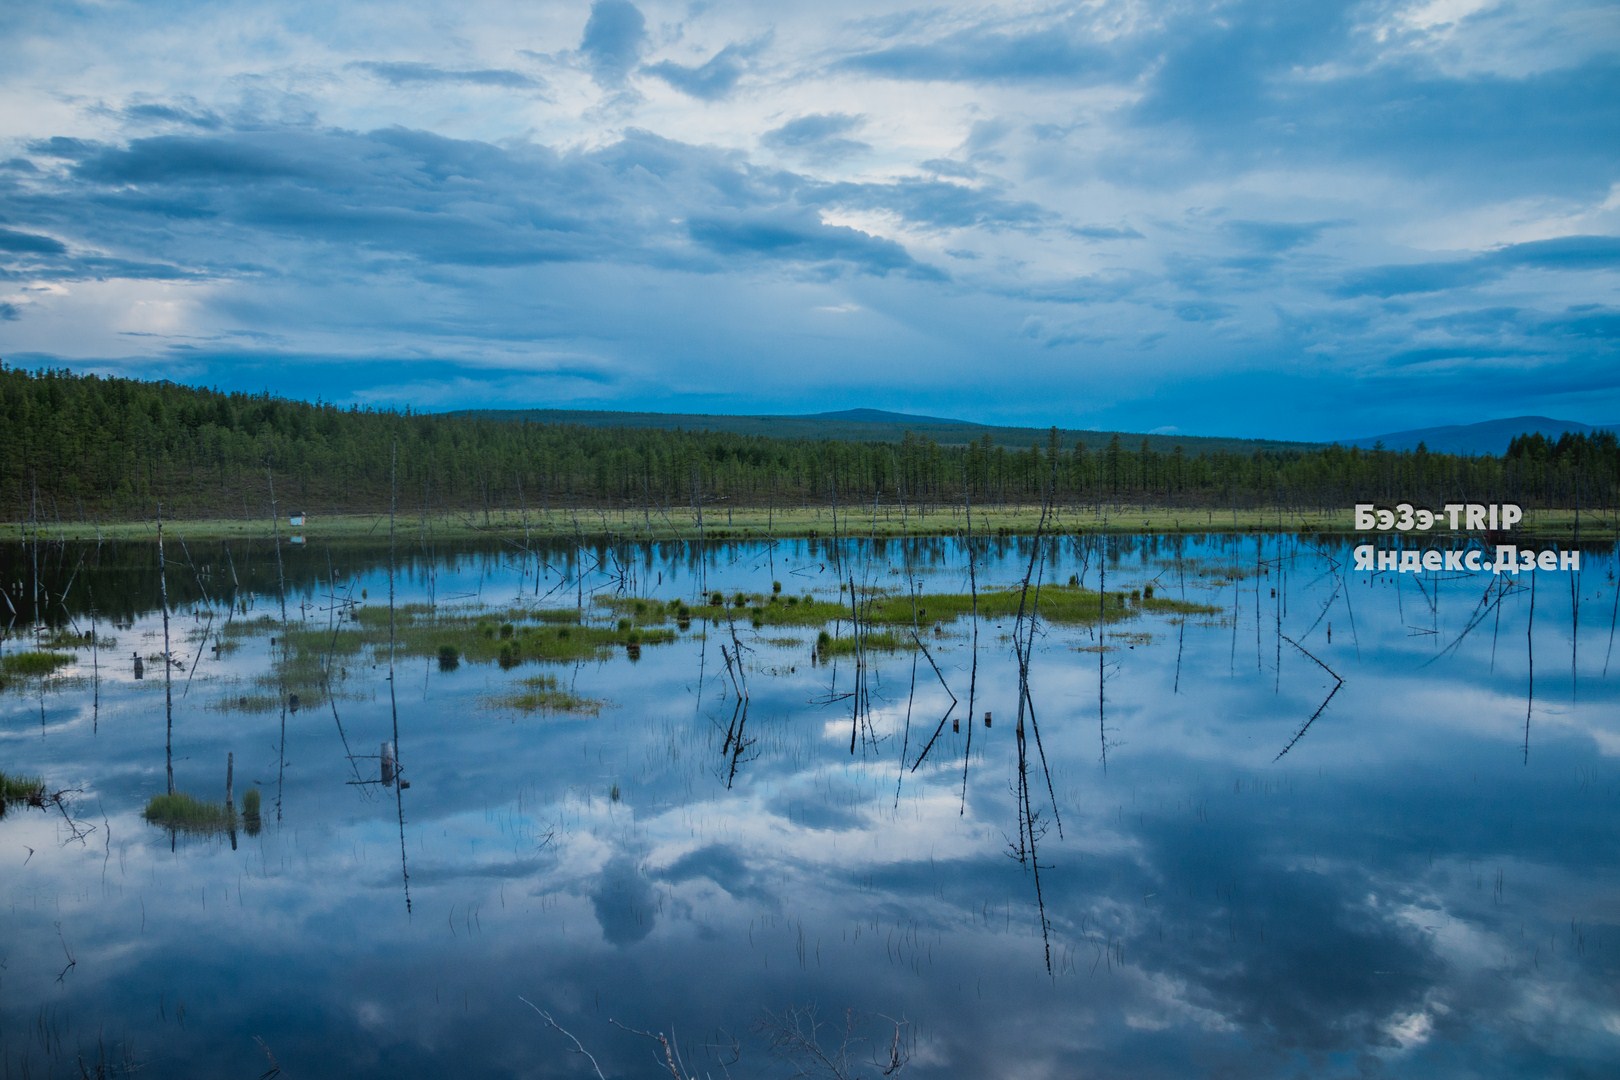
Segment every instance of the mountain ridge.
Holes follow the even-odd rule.
[[[574,424],[593,427],[656,428],[691,431],[698,430],[812,440],[826,439],[859,442],[900,442],[906,434],[925,437],[943,446],[960,446],[989,437],[995,445],[1024,450],[1033,445],[1045,445],[1050,428],[982,424],[970,421],[862,408],[804,414],[728,414],[625,412],[602,410],[532,409],[465,409],[442,414],[519,422]],[[1138,450],[1144,440],[1153,451],[1168,453],[1180,445],[1188,454],[1200,452],[1315,449],[1323,444],[1292,440],[1165,434],[1072,428],[1058,428],[1065,447],[1083,445],[1089,450],[1103,450],[1116,435],[1127,449]]]
[[[1524,415],[1460,425],[1448,425],[1414,429],[1338,441],[1340,445],[1371,449],[1381,443],[1386,450],[1414,450],[1421,442],[1429,452],[1472,455],[1505,453],[1511,440],[1520,435],[1538,433],[1555,440],[1566,432],[1583,435],[1601,432],[1620,433],[1620,425],[1592,425],[1542,416]]]

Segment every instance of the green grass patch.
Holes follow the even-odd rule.
[[[580,624],[575,610],[504,610],[480,611],[415,604],[395,608],[394,645],[396,658],[419,657],[435,659],[445,671],[460,665],[497,663],[505,669],[532,662],[566,662],[605,658],[621,647],[631,651],[676,640],[677,630],[660,625],[650,606],[640,622],[634,614],[621,617],[611,626]],[[274,672],[258,680],[263,687],[282,685],[320,701],[322,663],[327,656],[353,656],[367,652],[374,663],[387,659],[389,639],[387,609],[361,608],[361,619],[338,630],[302,629],[288,631],[286,655],[277,658]]]
[[[277,619],[269,614],[250,619],[232,619],[221,628],[220,633],[225,640],[237,639],[270,633],[279,625]]]
[[[41,677],[49,675],[63,667],[72,664],[75,659],[72,655],[54,652],[31,650],[6,654],[0,657],[0,676],[19,678]]]
[[[1155,596],[1144,599],[1141,606],[1147,611],[1155,613],[1190,615],[1206,615],[1217,614],[1225,609],[1212,605],[1172,598]]]
[[[890,631],[874,631],[864,634],[860,640],[865,649],[870,651],[893,652],[915,647],[915,643],[910,634],[902,636]],[[817,650],[823,659],[839,656],[854,656],[858,640],[853,636],[834,638],[829,636],[818,639]]]
[[[106,648],[116,647],[117,641],[115,637],[90,630],[79,632],[64,628],[54,628],[36,642],[40,649],[89,649],[93,647]]]
[[[570,713],[588,715],[596,715],[604,704],[601,700],[584,697],[562,687],[555,675],[541,675],[522,680],[518,690],[492,699],[492,703],[500,707],[510,708],[525,712]]]
[[[227,712],[238,712],[250,714],[265,714],[277,712],[281,706],[281,700],[278,695],[255,693],[243,695],[232,695],[213,702],[208,707],[214,711]]]
[[[33,802],[43,799],[45,786],[42,778],[30,776],[16,776],[0,771],[0,804],[16,802]]]
[[[161,826],[192,832],[210,833],[226,830],[235,825],[235,815],[224,803],[206,802],[184,793],[177,792],[152,797],[142,814],[147,821]]]
[[[1021,588],[985,590],[978,593],[977,608],[980,618],[992,620],[1016,618],[1022,603],[1026,616],[1032,612],[1048,623],[1083,625],[1118,621],[1135,616],[1135,603],[1128,594],[1110,593],[1104,602],[1096,591],[1071,586],[1045,585],[1037,592],[1032,587],[1026,595]],[[872,624],[902,626],[918,625],[923,626],[970,617],[975,609],[972,594],[927,594],[914,598],[910,595],[884,594],[860,603],[861,619]]]

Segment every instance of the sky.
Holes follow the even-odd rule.
[[[800,414],[865,406],[997,424],[1327,440],[1526,414],[1620,424],[1620,7],[1607,0],[1425,0],[922,4],[882,2],[304,2],[300,0],[64,0],[0,7],[0,361],[386,408],[531,407]]]

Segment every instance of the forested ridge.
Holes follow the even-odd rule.
[[[696,502],[783,506],[837,502],[1032,503],[1044,495],[1056,456],[1056,498],[1064,503],[1343,509],[1357,502],[1517,501],[1526,506],[1609,508],[1620,486],[1620,449],[1613,434],[1520,437],[1501,457],[1481,457],[1329,447],[1244,453],[1165,451],[1115,438],[1100,450],[1066,445],[1055,435],[1030,447],[1010,448],[986,440],[950,447],[910,433],[897,443],[866,443],[638,428],[620,429],[362,409],[59,371],[31,372],[0,366],[0,519],[76,519],[150,516],[160,501],[167,516],[259,516],[266,506],[271,480],[283,509],[325,513],[386,510],[396,453],[399,504],[456,509],[589,506],[688,507]]]

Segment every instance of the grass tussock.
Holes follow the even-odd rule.
[[[915,647],[915,642],[909,634],[902,636],[890,631],[871,631],[862,635],[860,642],[867,651],[892,652]],[[852,636],[835,638],[824,636],[817,641],[817,652],[823,658],[855,655],[857,640]]]
[[[31,650],[6,654],[0,657],[0,677],[21,678],[41,677],[50,675],[65,666],[72,664],[76,660],[72,655],[56,652]]]
[[[584,715],[597,715],[604,704],[601,700],[584,697],[563,687],[554,675],[542,675],[521,680],[520,689],[492,700],[494,705],[525,712],[566,713]]]
[[[37,805],[42,804],[45,793],[45,785],[42,778],[31,776],[16,776],[0,771],[0,806],[10,803],[28,803]]]
[[[87,630],[80,632],[65,628],[54,628],[37,640],[38,648],[47,650],[105,648],[116,647],[117,641],[115,637],[92,630]]]
[[[1217,614],[1224,609],[1212,605],[1165,597],[1150,597],[1142,601],[1142,609],[1154,613],[1188,615],[1210,615]]]
[[[213,711],[226,712],[239,712],[247,714],[267,714],[277,712],[281,706],[281,700],[278,695],[255,693],[243,695],[232,695],[210,703],[208,707]]]
[[[170,828],[193,832],[214,832],[226,830],[235,825],[235,814],[223,803],[206,802],[184,793],[176,793],[153,796],[142,814],[148,822]]]

